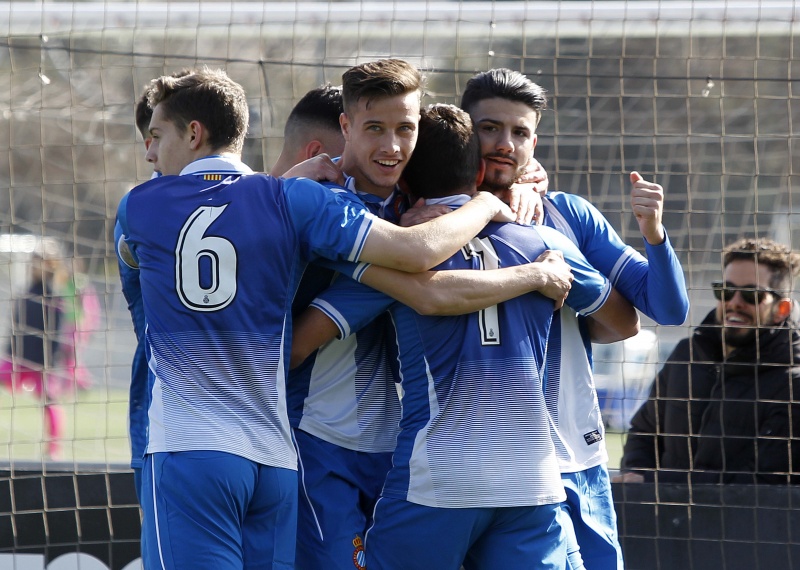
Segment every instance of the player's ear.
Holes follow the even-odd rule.
[[[343,136],[345,141],[349,141],[350,135],[350,123],[347,115],[344,111],[343,113],[341,113],[339,118],[339,122]]]
[[[202,146],[205,142],[204,139],[207,132],[203,124],[196,120],[192,120],[189,124],[187,128],[189,132],[189,144],[191,150],[196,150]]]
[[[479,165],[478,171],[476,177],[476,184],[475,182],[476,187],[480,187],[483,181],[485,175],[486,169],[486,164],[485,159],[481,158]]]
[[[538,140],[538,134],[535,134],[534,132],[532,139],[532,150],[535,150]]]
[[[321,142],[317,140],[313,140],[306,144],[304,153],[305,159],[312,158],[322,153],[323,146]]]

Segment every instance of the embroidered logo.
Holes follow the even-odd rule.
[[[207,181],[219,181],[223,179],[223,178],[222,174],[206,174],[202,177]]]
[[[354,565],[357,570],[365,570],[366,568],[365,552],[362,537],[356,536],[352,543],[354,547],[353,556],[353,561]]]
[[[594,431],[584,434],[584,438],[587,445],[592,445],[592,444],[600,442],[603,438],[601,434],[598,430],[594,430]]]

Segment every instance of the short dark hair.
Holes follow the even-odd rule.
[[[411,193],[417,197],[430,198],[449,196],[475,184],[480,167],[481,155],[480,143],[477,134],[473,132],[472,122],[467,112],[453,105],[445,104],[434,104],[422,109],[419,127],[417,145],[403,173],[403,177]]]
[[[136,101],[134,113],[136,126],[143,138],[147,139],[149,135],[149,124],[153,114],[153,110],[149,103],[149,92],[152,86],[148,84],[144,89],[138,100]],[[172,77],[180,77],[190,74],[191,70],[186,68],[171,74]]]
[[[312,128],[317,129],[321,128],[333,131],[340,131],[339,117],[343,111],[342,94],[342,88],[328,83],[309,91],[299,100],[290,113],[284,129],[284,137],[290,139],[298,133]]]
[[[150,107],[154,109],[156,105],[163,104],[166,108],[165,117],[180,129],[186,129],[191,121],[197,120],[205,126],[209,133],[209,144],[215,149],[229,149],[240,154],[242,150],[249,123],[249,111],[244,89],[222,70],[204,67],[179,77],[171,76],[162,76],[151,81],[148,100]]]
[[[461,108],[470,113],[477,103],[485,99],[500,98],[522,103],[526,105],[537,113],[539,121],[543,112],[547,107],[546,91],[540,86],[530,80],[524,74],[505,68],[498,68],[479,73],[468,80],[461,101]]]
[[[147,88],[145,90],[136,102],[134,112],[136,126],[143,138],[143,139],[147,139],[149,135],[149,125],[153,112],[151,107],[149,106],[148,99],[149,93]]]
[[[420,71],[414,66],[404,60],[396,59],[381,59],[352,67],[345,72],[342,77],[343,81],[342,92],[345,112],[362,99],[367,99],[367,105],[374,99],[379,99],[417,92],[421,92],[423,88],[424,78]]]
[[[800,271],[800,254],[792,251],[790,247],[768,238],[743,238],[725,247],[723,257],[723,266],[727,267],[731,262],[739,260],[755,261],[758,265],[764,265],[771,269],[772,274],[769,284],[771,288],[788,296],[792,289],[793,279]]]

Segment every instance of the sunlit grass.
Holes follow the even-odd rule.
[[[78,391],[62,399],[61,406],[65,414],[65,422],[58,460],[68,462],[111,463],[127,463],[131,459],[127,433],[128,393],[122,389],[109,390],[97,388],[86,391]],[[31,392],[18,392],[13,395],[6,390],[0,390],[0,462],[11,461],[17,462],[40,461],[46,458],[47,446],[44,425],[44,409],[41,401]]]

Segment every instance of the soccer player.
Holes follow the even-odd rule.
[[[328,344],[290,374],[288,386],[289,412],[300,456],[301,493],[299,509],[297,569],[363,568],[363,539],[392,458],[399,423],[399,403],[394,381],[397,375],[391,366],[392,343],[387,343],[385,320],[379,319],[352,337]],[[416,142],[422,82],[419,70],[402,60],[379,60],[350,68],[343,76],[344,113],[340,119],[346,142],[339,164],[347,177],[346,188],[378,215],[396,222],[407,204],[396,185]],[[569,284],[568,268],[551,259],[537,267],[529,266],[511,269],[502,282],[475,279],[470,272],[450,275],[383,273],[372,272],[375,280],[382,280],[386,290],[424,312],[476,310],[535,288],[542,288],[561,301]],[[307,269],[294,304],[295,314],[300,314],[311,300],[331,283],[334,273],[314,264]]]
[[[621,569],[623,564],[607,467],[608,458],[603,425],[592,374],[590,336],[574,312],[563,310],[554,325],[548,350],[546,382],[548,408],[554,420],[553,435],[567,495],[566,507],[573,523],[570,559],[573,568],[582,568],[581,555],[588,569]],[[684,322],[688,311],[688,299],[682,270],[662,224],[663,190],[659,185],[644,181],[638,173],[632,173],[631,205],[643,236],[647,259],[623,242],[602,214],[584,199],[570,194],[550,192],[545,199],[545,224],[561,231],[572,240],[595,268],[609,278],[614,287],[637,308],[658,323],[676,325]],[[544,90],[521,74],[507,69],[494,69],[475,75],[466,85],[461,105],[471,116],[482,145],[482,153],[488,167],[481,190],[501,191],[514,181],[532,155],[537,142],[536,129],[547,101]],[[621,340],[595,326],[591,339],[600,342]]]
[[[137,341],[131,365],[131,379],[129,391],[129,410],[128,425],[131,450],[131,464],[137,496],[141,502],[141,472],[146,441],[148,389],[148,368],[145,353],[145,345],[144,332],[145,328],[144,311],[139,280],[139,271],[131,257],[124,259],[120,255],[127,253],[127,248],[119,248],[122,235],[122,229],[117,219],[114,230],[115,246],[122,289],[132,320]],[[149,133],[149,127],[152,111],[148,103],[148,91],[146,88],[135,104],[134,112],[135,124],[143,138],[145,153],[149,147],[152,139]]]
[[[131,450],[131,464],[137,496],[141,501],[141,470],[146,442],[148,395],[148,368],[145,352],[145,322],[138,268],[134,267],[135,263],[128,254],[128,250],[124,247],[120,250],[122,231],[118,220],[115,220],[114,243],[122,289],[132,320],[137,341],[131,365],[131,379],[129,391],[129,408],[128,425]],[[149,89],[145,88],[135,104],[134,109],[135,126],[142,136],[145,152],[153,141],[148,128],[153,113],[148,103]],[[189,73],[188,68],[170,74],[174,77],[181,77]],[[151,178],[159,177],[160,173],[153,171]]]
[[[344,140],[338,120],[343,110],[341,87],[325,84],[306,93],[293,108],[287,120],[284,130],[284,140],[281,154],[269,173],[274,176],[283,176],[289,169],[306,160],[322,154],[334,157],[340,156],[344,147]]]
[[[564,496],[549,428],[540,375],[554,303],[541,294],[529,294],[481,311],[458,317],[428,317],[349,280],[340,280],[318,298],[296,326],[297,339],[333,324],[344,338],[389,308],[396,337],[403,394],[401,427],[389,472],[365,543],[368,569],[458,569],[463,562],[466,568],[563,568],[566,556],[560,530],[559,502]],[[525,226],[492,224],[438,269],[485,269],[529,262],[551,247],[563,248],[576,276],[567,302],[587,314],[594,314],[600,324],[620,331],[638,323],[634,310],[610,288],[607,280],[588,266],[574,246],[556,231]],[[415,195],[455,207],[468,201],[482,172],[479,144],[468,115],[454,106],[434,105],[422,116],[418,144],[405,175]],[[435,548],[421,549],[423,543],[436,544]]]
[[[139,269],[146,324],[146,349],[151,373],[148,436],[143,472],[143,560],[146,567],[222,569],[260,567],[291,568],[294,561],[297,492],[296,457],[286,414],[284,387],[290,332],[287,313],[305,263],[314,256],[379,263],[413,271],[423,270],[445,259],[491,218],[513,219],[508,208],[493,196],[482,195],[454,214],[414,228],[401,228],[375,218],[360,204],[307,179],[285,180],[253,173],[239,159],[249,121],[244,90],[220,70],[201,69],[179,78],[164,76],[151,82],[149,102],[154,111],[148,128],[153,140],[145,156],[162,176],[139,186],[124,197],[117,209],[126,253]]]

